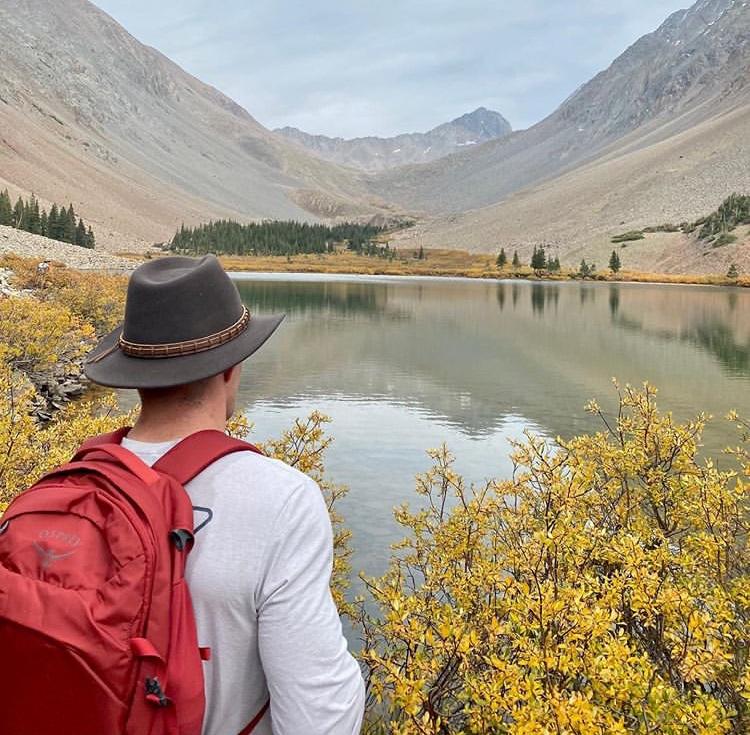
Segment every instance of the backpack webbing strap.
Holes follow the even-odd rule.
[[[158,474],[137,456],[124,448],[118,443],[95,443],[88,446],[84,445],[74,457],[73,462],[96,458],[97,453],[113,458],[141,480],[145,485],[151,485],[159,479]]]
[[[217,460],[231,453],[242,451],[251,451],[262,454],[258,448],[246,442],[232,438],[217,430],[204,430],[195,433],[183,439],[163,456],[153,465],[153,469],[171,476],[184,485]]]
[[[270,699],[265,702],[263,707],[248,725],[248,726],[243,729],[239,735],[250,735],[263,718],[270,706]]]
[[[79,448],[78,452],[103,444],[120,444],[122,440],[130,432],[130,427],[124,427],[112,432],[92,437],[86,440]]]

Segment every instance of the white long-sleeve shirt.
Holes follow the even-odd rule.
[[[195,610],[200,645],[212,648],[211,660],[204,664],[207,704],[203,735],[237,735],[253,718],[270,696],[271,709],[254,731],[254,735],[350,735],[360,732],[364,706],[364,687],[359,667],[347,648],[340,620],[330,593],[333,549],[331,523],[320,490],[312,479],[278,460],[242,451],[220,459],[185,486],[193,502],[196,537],[186,571]],[[177,442],[145,443],[125,438],[122,444],[151,466]]]

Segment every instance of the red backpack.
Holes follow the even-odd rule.
[[[205,704],[202,664],[210,652],[199,647],[192,604],[184,573],[187,555],[193,544],[193,508],[184,485],[214,461],[232,452],[260,450],[217,431],[201,431],[181,441],[151,468],[119,444],[127,429],[87,441],[71,462],[50,473],[12,502],[0,521],[0,732],[11,735],[201,735]],[[242,733],[251,733],[268,707],[268,703]]]

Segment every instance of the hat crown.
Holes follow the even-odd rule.
[[[243,305],[237,288],[212,254],[199,259],[177,256],[165,257],[150,261],[138,267],[131,276],[128,287],[122,336],[126,341],[146,345],[159,345],[200,339],[229,328],[243,316]]]

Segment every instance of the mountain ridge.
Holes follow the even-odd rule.
[[[701,0],[688,9],[672,14],[658,29],[635,42],[608,67],[579,88],[553,114],[530,129],[424,166],[391,171],[374,179],[374,187],[402,205],[424,211],[420,226],[395,238],[393,246],[451,247],[476,252],[516,249],[527,260],[536,244],[551,248],[567,266],[575,267],[583,256],[600,264],[608,262],[613,234],[663,224],[694,220],[715,209],[729,193],[750,191],[750,151],[746,144],[750,115],[750,5],[743,0]],[[655,235],[627,247],[622,257],[625,268],[667,272],[726,272],[728,261],[750,270],[750,241],[713,249],[680,235]]]
[[[593,160],[609,145],[640,127],[664,115],[675,117],[691,103],[694,107],[700,98],[715,99],[713,66],[719,63],[726,67],[732,64],[729,58],[736,47],[745,56],[748,52],[745,32],[750,11],[736,0],[700,0],[692,8],[674,13],[656,30],[640,38],[612,62],[609,67],[581,86],[547,117],[530,128],[428,164],[410,166],[381,173],[369,179],[372,190],[405,207],[430,213],[457,212],[492,205],[521,190]],[[726,17],[729,10],[745,18],[738,28],[733,30]],[[714,38],[722,30],[736,42],[730,49]],[[726,85],[739,87],[735,79]],[[711,30],[711,37],[705,38],[706,30]],[[692,43],[698,47],[687,52]]]
[[[423,133],[418,132],[406,133],[388,137],[366,136],[348,139],[308,133],[290,126],[276,128],[274,132],[298,144],[322,158],[339,164],[372,172],[376,172],[411,163],[422,163],[432,161],[466,147],[503,137],[513,132],[510,123],[498,112],[479,107],[452,120],[441,124]]]
[[[155,49],[142,44],[105,13],[86,0],[64,0],[51,4],[38,0],[5,0],[0,7],[0,43],[5,51],[0,84],[0,162],[4,182],[46,200],[71,201],[93,221],[103,243],[118,247],[118,241],[146,242],[169,238],[181,221],[193,222],[224,216],[248,219],[266,217],[309,219],[368,216],[391,211],[368,192],[355,173],[308,154],[265,129],[246,110],[218,90],[196,79]]]

